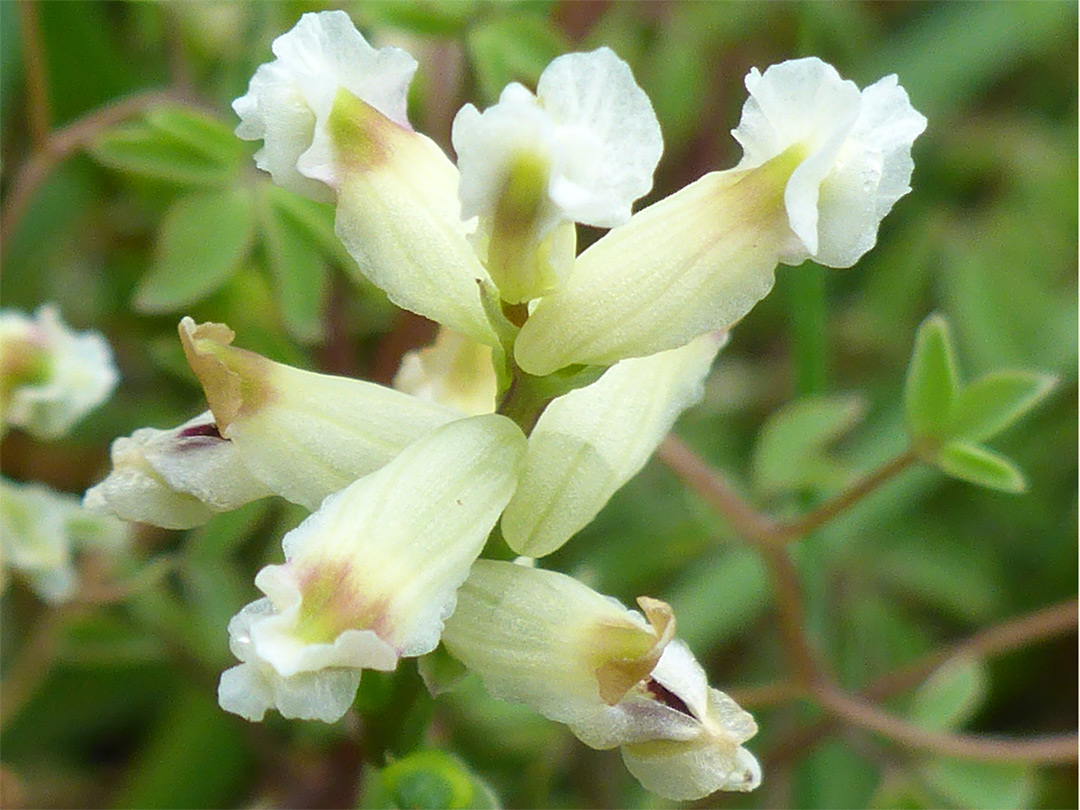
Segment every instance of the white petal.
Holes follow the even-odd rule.
[[[370,107],[344,94],[333,109],[333,130],[342,167],[335,230],[361,272],[399,306],[422,315],[492,346],[497,342],[481,303],[477,281],[491,281],[466,237],[467,228],[461,220],[457,193],[458,171],[439,147],[425,136],[391,124]]]
[[[324,184],[337,185],[337,166],[326,127],[338,90],[343,88],[400,126],[407,127],[406,97],[409,84],[417,66],[413,58],[400,49],[388,47],[377,50],[371,47],[342,10],[304,14],[294,28],[276,39],[271,47],[277,59],[260,67],[252,79],[248,93],[234,102],[233,108],[242,119],[236,134],[244,139],[264,139],[264,146],[255,157],[258,166],[270,172],[279,185],[326,202],[333,198]]]
[[[347,564],[349,587],[369,604],[377,605],[384,619],[379,635],[406,657],[424,654],[437,646],[444,619],[453,611],[456,593],[515,488],[526,446],[522,432],[503,416],[487,415],[452,422],[410,446],[388,465],[327,499],[323,506],[283,540],[287,560],[307,565]]]
[[[563,574],[498,561],[478,560],[458,595],[457,609],[447,622],[442,641],[449,651],[480,676],[488,692],[495,697],[525,703],[550,719],[566,723],[586,722],[610,708],[600,695],[598,668],[614,657],[631,658],[649,653],[656,641],[655,633],[640,615]]]
[[[612,227],[629,220],[631,204],[651,189],[653,173],[662,153],[662,138],[658,122],[649,99],[635,81],[628,65],[609,48],[603,47],[588,53],[573,53],[558,57],[545,70],[538,81],[537,94],[540,104],[560,126],[556,135],[561,148],[552,178],[551,197],[570,220],[602,227]]]
[[[806,156],[804,162],[793,172],[784,197],[792,229],[802,241],[803,249],[785,251],[781,260],[796,265],[808,256],[831,267],[849,267],[874,245],[879,222],[907,190],[913,166],[909,152],[915,138],[925,129],[926,119],[914,110],[895,76],[886,77],[860,93],[853,83],[842,80],[833,68],[815,57],[785,62],[768,68],[763,75],[752,69],[745,82],[751,94],[738,128],[732,133],[745,149],[739,168],[756,167],[794,145]]]
[[[705,739],[693,744],[661,741],[624,746],[622,750],[623,760],[628,769],[647,790],[671,800],[693,800],[702,798],[718,790],[751,791],[761,784],[761,767],[751,753],[740,747],[729,751]]]
[[[523,479],[500,521],[503,534],[512,550],[536,558],[552,552],[592,520],[615,491],[639,471],[681,412],[702,397],[704,380],[726,334],[706,334],[680,348],[642,358],[624,360],[608,370],[598,382],[560,397],[547,407],[530,436]]]

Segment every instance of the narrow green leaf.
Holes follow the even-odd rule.
[[[199,111],[177,105],[155,107],[147,113],[146,120],[150,126],[170,139],[191,149],[212,162],[233,168],[246,154],[249,148],[233,134],[231,129],[216,119]]]
[[[1031,806],[1035,791],[1035,781],[1032,766],[1021,763],[995,763],[945,758],[930,759],[920,770],[920,775],[936,794],[951,801],[957,807],[978,810],[1016,810]]]
[[[908,715],[912,722],[927,729],[938,731],[947,731],[961,727],[972,718],[985,699],[988,685],[985,664],[980,658],[958,657],[948,661],[938,668],[919,688],[913,696]]]
[[[763,427],[754,450],[752,466],[756,488],[766,494],[830,486],[841,482],[847,475],[845,468],[826,453],[828,446],[853,429],[864,417],[866,401],[856,393],[828,396],[804,397],[786,405],[774,412]]]
[[[908,429],[914,438],[937,437],[944,435],[951,409],[957,395],[959,385],[951,340],[947,321],[940,315],[934,314],[925,319],[918,331],[908,371],[904,394],[906,420]]]
[[[260,202],[260,219],[264,244],[269,268],[274,278],[285,324],[290,334],[302,341],[312,343],[320,341],[324,335],[322,320],[323,307],[328,292],[329,280],[327,262],[307,231],[296,224],[292,218],[274,205],[271,198],[264,197]]]
[[[251,194],[246,189],[241,188],[185,197],[173,204],[164,219],[156,247],[156,257],[150,271],[139,284],[134,301],[136,309],[145,312],[163,312],[174,311],[202,299],[222,286],[237,268],[248,252],[253,232],[254,208]]]
[[[964,388],[959,395],[950,420],[948,435],[952,438],[975,442],[979,442],[993,437],[1011,425],[1039,404],[1054,388],[1056,381],[1054,376],[1024,371],[1008,370],[987,374]]]
[[[1023,474],[1008,459],[980,446],[959,441],[950,441],[940,451],[933,461],[939,468],[951,476],[985,487],[1011,493],[1021,493],[1027,488]]]
[[[212,159],[188,145],[165,136],[142,123],[121,126],[110,131],[97,140],[90,150],[92,156],[105,165],[125,173],[184,186],[213,186],[225,184],[235,173],[235,167]]]

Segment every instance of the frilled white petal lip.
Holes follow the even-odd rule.
[[[277,699],[288,686],[291,701],[302,704],[304,715],[332,721],[344,712],[360,673],[365,668],[392,670],[401,656],[419,656],[436,648],[446,617],[455,609],[456,593],[515,487],[525,449],[525,437],[513,422],[501,416],[489,415],[452,422],[411,445],[385,467],[327,498],[320,508],[283,539],[286,563],[262,569],[255,583],[268,597],[246,607],[230,624],[230,644],[243,665],[224,676],[219,692],[224,708],[254,718],[273,705],[288,717],[291,710]],[[354,670],[356,681],[329,676],[339,670]],[[293,680],[301,676],[317,676],[314,680]]]
[[[74,332],[63,323],[55,306],[46,304],[40,307],[32,318],[20,312],[9,310],[0,313],[0,408],[3,425],[17,425],[40,439],[54,439],[64,434],[83,416],[109,398],[120,378],[108,342],[96,331]]]
[[[140,428],[130,436],[115,439],[110,450],[112,469],[105,479],[87,491],[83,504],[94,511],[110,513],[123,519],[174,529],[187,529],[205,522],[216,513],[234,509],[251,501],[271,495],[272,491],[248,471],[234,443],[221,436],[212,413],[207,411],[173,429]]]
[[[914,166],[910,155],[913,142],[926,128],[926,119],[914,109],[895,75],[887,76],[860,92],[854,83],[842,79],[833,67],[812,56],[771,66],[762,74],[755,68],[745,77],[750,94],[734,136],[744,148],[744,157],[737,168],[754,168],[796,145],[806,156],[791,176],[784,195],[791,228],[800,239],[802,248],[787,252],[781,260],[794,265],[809,257],[831,267],[850,267],[875,244],[878,225],[895,202],[910,190],[909,183]]]
[[[344,11],[327,11],[304,14],[293,29],[275,39],[271,47],[276,59],[259,67],[252,79],[247,93],[234,101],[233,108],[242,120],[235,133],[243,139],[265,141],[255,157],[257,166],[269,172],[279,185],[321,201],[333,200],[329,187],[336,187],[338,175],[333,147],[326,128],[338,90],[343,88],[401,127],[409,128],[406,112],[406,95],[418,63],[406,52],[395,47],[372,48]]]
[[[651,103],[634,79],[628,65],[605,46],[592,52],[567,54],[552,61],[540,77],[535,97],[517,83],[506,87],[497,104],[481,113],[467,104],[455,119],[452,136],[461,175],[462,216],[493,217],[506,182],[508,168],[514,157],[522,152],[536,155],[548,168],[546,217],[550,221],[539,230],[544,231],[559,218],[610,228],[628,220],[632,203],[652,189],[652,176],[662,151],[662,137]]]
[[[220,435],[230,441],[246,469],[271,491],[314,510],[326,497],[385,464],[406,446],[441,425],[460,418],[460,411],[365,381],[310,372],[280,364],[249,351],[231,346],[235,335],[225,324],[196,324],[189,317],[181,321],[179,332],[189,363],[202,383]]]

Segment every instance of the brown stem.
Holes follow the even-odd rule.
[[[817,703],[849,724],[870,730],[907,747],[946,756],[992,762],[1018,762],[1065,763],[1077,761],[1080,742],[1076,734],[1062,734],[1020,739],[995,738],[978,735],[954,734],[927,730],[881,709],[862,698],[848,694],[830,684],[817,684],[812,691]]]
[[[17,715],[39,686],[48,670],[58,638],[65,624],[74,613],[85,608],[74,606],[45,609],[31,631],[2,686],[3,699],[0,703],[0,728],[4,728],[11,719]]]
[[[88,145],[104,131],[123,120],[155,104],[170,101],[182,101],[177,96],[167,91],[144,92],[123,98],[102,107],[50,134],[44,143],[19,166],[0,214],[0,251],[4,249],[37,189],[59,163],[79,149]]]
[[[27,86],[27,110],[30,135],[35,148],[43,148],[47,141],[51,127],[51,106],[48,89],[48,73],[42,41],[38,5],[35,0],[21,0],[18,5],[20,35],[23,47],[23,56]]]
[[[808,535],[847,510],[863,498],[876,490],[884,484],[919,461],[919,457],[910,450],[890,460],[873,472],[858,481],[848,489],[795,521],[776,527],[776,534],[782,542],[798,539]]]
[[[969,655],[991,658],[1075,629],[1078,624],[1078,602],[1074,599],[1005,622],[981,631],[967,639],[929,655],[915,662],[881,676],[859,693],[864,699],[881,700],[916,686],[946,660],[961,655]],[[818,721],[790,736],[779,746],[764,758],[770,766],[792,760],[834,729],[837,722],[833,717]]]
[[[776,530],[775,524],[749,504],[722,475],[704,462],[688,445],[672,433],[664,439],[657,451],[658,458],[685,484],[698,495],[732,526],[736,533],[759,546],[772,543]]]

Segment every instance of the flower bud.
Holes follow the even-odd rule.
[[[490,415],[457,421],[443,427],[407,448],[385,467],[326,499],[321,508],[284,538],[285,564],[264,567],[255,583],[267,596],[245,607],[229,625],[231,647],[242,663],[223,674],[219,690],[221,707],[253,720],[259,720],[272,705],[287,716],[335,721],[348,709],[363,668],[392,670],[401,656],[421,656],[437,647],[444,620],[455,609],[456,593],[515,487],[526,442],[519,429],[505,417]]]
[[[434,345],[405,353],[393,383],[395,389],[422,399],[450,406],[470,415],[478,415],[495,412],[497,385],[493,364],[491,347],[477,342],[464,335],[444,327],[439,330]]]
[[[626,359],[609,368],[597,382],[556,399],[546,408],[529,437],[529,447],[522,482],[501,519],[502,534],[511,548],[520,554],[536,557],[551,553],[592,520],[615,492],[640,470],[680,413],[702,397],[704,380],[720,347],[727,339],[726,333],[709,333],[692,341],[685,346],[643,358]]]
[[[11,309],[0,314],[0,431],[14,424],[39,439],[54,439],[64,434],[89,411],[108,399],[120,378],[108,344],[99,333],[91,331],[77,333],[67,328],[53,305],[43,305],[32,318]]]

